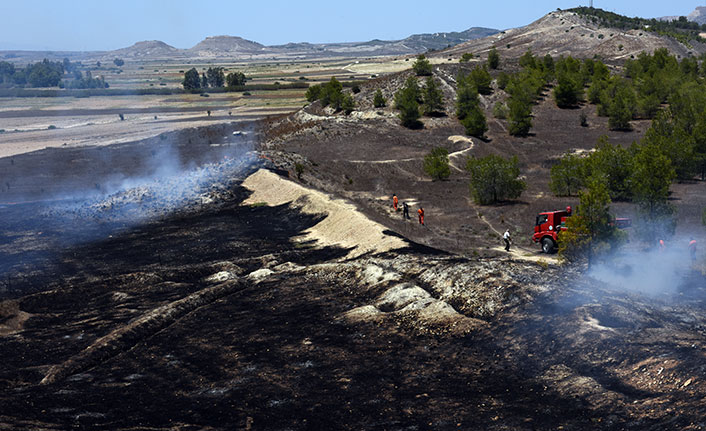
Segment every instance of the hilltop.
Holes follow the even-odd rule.
[[[554,11],[526,26],[507,30],[492,36],[460,44],[434,55],[438,57],[445,57],[451,55],[460,55],[465,52],[485,53],[494,46],[506,58],[517,58],[529,49],[536,54],[542,55],[549,54],[555,57],[569,55],[582,58],[598,57],[610,62],[619,62],[635,57],[641,52],[652,52],[659,48],[666,48],[679,57],[685,57],[706,52],[706,45],[694,40],[687,45],[671,37],[665,36],[644,29],[623,29],[599,25],[597,21],[575,11]]]
[[[199,58],[226,56],[235,56],[245,54],[259,53],[265,49],[265,46],[256,42],[247,40],[240,37],[222,35],[224,36],[218,36],[208,37],[193,47],[187,50],[190,56],[201,57]]]
[[[141,41],[134,44],[132,46],[112,51],[111,50],[109,56],[130,59],[139,59],[141,60],[153,58],[171,58],[184,56],[182,50],[176,48],[161,41],[155,40],[150,41]]]

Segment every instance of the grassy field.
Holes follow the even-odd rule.
[[[295,111],[306,104],[306,87],[197,94],[167,94],[171,90],[181,90],[184,71],[194,67],[202,74],[210,67],[224,67],[225,73],[242,72],[248,77],[247,85],[298,84],[311,85],[328,81],[333,75],[342,82],[361,81],[410,67],[412,62],[403,58],[371,59],[346,59],[309,61],[264,61],[254,62],[200,61],[127,61],[120,69],[111,63],[90,67],[93,76],[103,75],[111,90],[125,91],[136,90],[164,89],[166,94],[128,95],[105,95],[82,97],[0,97],[0,157],[51,147],[91,145],[104,145],[152,136],[169,131],[217,123],[248,120]]]

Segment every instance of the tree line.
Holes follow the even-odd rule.
[[[66,57],[62,62],[45,60],[37,63],[31,63],[23,68],[17,68],[11,63],[4,61],[0,61],[0,88],[19,88],[28,87],[32,88],[45,87],[53,87],[77,89],[110,88],[103,76],[93,77],[89,70],[82,72],[83,65],[79,62],[72,63]]]
[[[706,42],[700,35],[701,32],[706,31],[706,24],[700,25],[696,22],[689,21],[686,17],[682,16],[675,20],[663,20],[634,17],[633,18],[602,10],[597,8],[583,7],[578,7],[569,10],[583,16],[602,27],[616,28],[623,30],[640,30],[649,31],[672,37],[688,45],[689,41],[694,40],[701,42]]]
[[[224,67],[209,67],[206,72],[200,75],[196,68],[191,68],[184,73],[184,78],[182,82],[184,90],[194,90],[212,88],[217,88],[226,86],[228,88],[244,86],[248,78],[241,72],[231,72],[226,75]]]

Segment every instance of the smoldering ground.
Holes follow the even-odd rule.
[[[52,149],[1,160],[0,165],[9,167],[0,174],[3,183],[12,185],[0,193],[0,213],[4,222],[0,229],[0,273],[5,277],[17,272],[27,273],[30,268],[52,260],[57,254],[69,247],[107,237],[121,231],[152,220],[202,208],[228,196],[232,184],[261,161],[252,151],[258,136],[252,124],[243,123],[180,131],[137,142],[103,147]]]
[[[690,254],[689,245],[692,237],[676,236],[665,242],[663,247],[658,245],[647,250],[624,247],[602,258],[599,262],[592,264],[587,273],[588,276],[603,283],[616,291],[647,295],[651,297],[668,299],[684,291],[697,286],[691,286],[694,272],[698,272],[698,259],[703,259],[703,255],[698,253],[693,261]]]

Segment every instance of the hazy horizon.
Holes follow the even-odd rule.
[[[279,1],[260,3],[236,4],[229,2],[218,2],[199,8],[200,4],[183,0],[122,1],[119,8],[99,2],[82,0],[71,2],[70,7],[56,8],[55,2],[41,0],[36,2],[14,2],[3,7],[5,19],[0,31],[0,50],[106,51],[128,47],[139,41],[159,40],[177,48],[190,48],[209,36],[225,35],[236,36],[266,45],[306,42],[314,43],[359,42],[375,39],[390,40],[403,39],[413,34],[462,31],[475,27],[505,29],[524,26],[553,10],[588,5],[589,1],[525,2],[514,0],[487,7],[457,0],[445,2],[443,9],[422,1],[388,2],[359,1],[352,8],[338,8],[320,0],[298,3]],[[628,16],[653,17],[686,15],[699,6],[700,2],[676,0],[672,2],[655,4],[628,0],[608,4],[595,0],[593,6]]]

